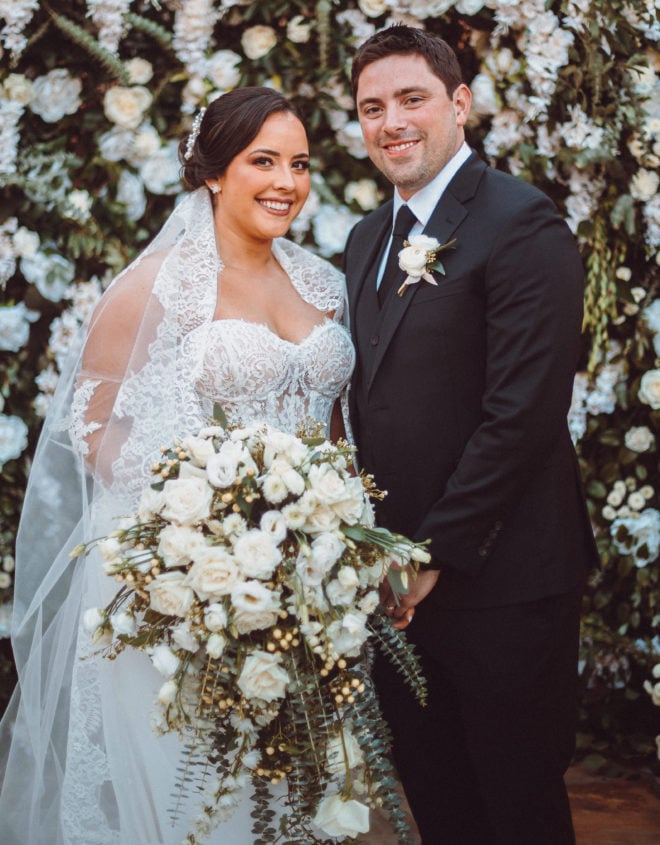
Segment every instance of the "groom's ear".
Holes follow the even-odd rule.
[[[467,85],[461,83],[455,90],[452,96],[452,101],[455,113],[456,121],[458,126],[464,126],[468,119],[470,113],[472,97],[471,92]]]

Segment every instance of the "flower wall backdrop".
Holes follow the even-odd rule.
[[[582,655],[582,748],[649,759],[654,749],[651,724],[660,700],[650,679],[660,650],[657,633],[660,536],[658,426],[660,418],[660,202],[658,166],[660,162],[660,3],[656,0],[329,0],[152,0],[0,0],[0,636],[8,636],[15,534],[32,453],[66,353],[108,281],[155,233],[181,191],[176,149],[197,108],[224,91],[243,84],[268,84],[295,98],[306,116],[314,158],[313,192],[291,235],[337,263],[351,225],[388,196],[388,187],[366,158],[347,77],[354,47],[378,28],[398,20],[440,33],[455,46],[475,99],[468,140],[491,164],[535,183],[557,201],[580,244],[587,274],[584,359],[576,380],[569,424],[580,452],[593,522],[604,569],[592,579],[586,603]],[[12,682],[5,638],[2,692],[5,700]]]

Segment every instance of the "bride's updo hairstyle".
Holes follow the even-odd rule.
[[[222,175],[235,156],[247,147],[259,133],[264,123],[273,113],[290,112],[303,122],[301,116],[294,104],[275,90],[265,87],[246,87],[235,89],[222,95],[209,104],[199,126],[199,132],[190,149],[188,136],[179,143],[179,158],[182,164],[182,176],[185,187],[190,190],[203,186],[207,180],[212,180]]]

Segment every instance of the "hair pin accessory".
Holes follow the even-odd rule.
[[[184,157],[186,161],[191,158],[195,142],[199,134],[201,123],[204,115],[206,111],[206,107],[202,107],[198,112],[195,117],[192,124],[191,131],[188,137],[185,150]]]

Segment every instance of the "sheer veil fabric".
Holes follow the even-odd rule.
[[[115,662],[101,657],[81,623],[85,609],[106,605],[117,587],[94,557],[72,560],[69,553],[76,545],[114,530],[118,517],[133,512],[162,446],[199,429],[210,417],[214,401],[222,402],[231,420],[263,419],[290,431],[306,415],[328,423],[334,402],[349,379],[355,356],[343,320],[346,313],[343,277],[330,264],[288,241],[277,239],[272,251],[303,298],[332,318],[325,318],[300,345],[287,343],[264,326],[234,320],[213,322],[222,268],[215,239],[213,212],[207,188],[200,188],[181,201],[153,242],[109,287],[92,317],[87,336],[62,375],[37,448],[18,535],[13,640],[20,682],[0,729],[0,841],[5,845],[154,845],[182,842],[197,811],[199,796],[193,793],[174,826],[168,818],[182,746],[177,735],[158,736],[150,726],[151,705],[163,680],[143,653],[124,652]],[[209,840],[237,845],[252,842],[248,800]]]

